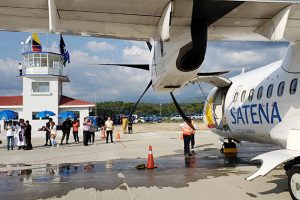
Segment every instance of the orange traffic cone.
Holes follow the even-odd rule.
[[[116,139],[121,139],[120,136],[119,130],[118,129]]]
[[[154,160],[152,152],[152,147],[150,144],[149,146],[148,160],[147,163],[147,169],[152,169],[156,168],[158,167],[154,166]]]

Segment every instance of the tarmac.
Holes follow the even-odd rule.
[[[100,138],[100,134],[96,132],[96,144],[85,147],[82,143],[74,144],[72,136],[68,145],[64,144],[58,148],[44,147],[44,134],[34,133],[40,137],[33,137],[33,150],[28,151],[20,150],[7,151],[4,134],[0,134],[0,138],[4,142],[0,147],[0,199],[20,199],[25,200],[30,199],[68,199],[77,200],[93,199],[110,200],[114,199],[127,200],[147,200],[154,199],[173,200],[182,199],[195,200],[203,199],[226,200],[246,200],[251,199],[274,200],[291,199],[288,191],[287,178],[281,166],[277,168],[265,177],[261,177],[251,182],[244,180],[258,169],[259,163],[250,163],[251,158],[262,153],[279,148],[275,146],[250,143],[244,143],[238,145],[239,151],[238,157],[225,157],[220,152],[221,145],[217,136],[207,130],[199,130],[196,134],[196,147],[193,151],[194,156],[187,159],[183,156],[183,142],[180,138],[180,132],[168,129],[159,132],[156,127],[152,130],[138,131],[131,135],[121,133],[121,139],[108,144]],[[137,170],[135,166],[147,162],[148,150],[149,145],[152,145],[156,169]]]

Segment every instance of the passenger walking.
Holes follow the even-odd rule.
[[[88,142],[90,135],[90,129],[92,125],[91,120],[88,118],[86,118],[84,123],[83,124],[83,142],[84,146],[88,146]]]
[[[196,131],[197,130],[193,130],[191,136],[191,149],[194,149],[195,141],[195,135]],[[192,121],[191,119],[191,123],[194,127],[196,129],[196,124],[193,119]]]
[[[113,134],[114,124],[110,117],[109,116],[106,122],[105,121],[106,135],[106,143],[108,143],[108,138],[110,134],[111,142],[112,144],[113,142]]]
[[[56,144],[56,147],[59,147],[59,145],[56,141],[55,139],[56,139],[57,134],[57,130],[54,122],[52,120],[50,123],[49,133],[50,131],[50,138],[52,146],[52,150],[55,146]]]
[[[45,134],[46,139],[46,143],[43,145],[45,146],[51,146],[50,133],[49,129],[50,131],[50,123],[54,120],[51,118],[49,118],[49,120],[46,124],[46,136]],[[49,145],[48,145],[48,141],[49,141]]]
[[[24,136],[25,126],[24,119],[20,119],[18,124],[17,125],[17,144],[19,151],[21,148],[24,149],[26,144],[25,142],[25,138]]]
[[[129,120],[128,127],[128,134],[132,134],[132,127],[133,125],[132,120]]]
[[[6,130],[7,142],[7,150],[13,150],[14,144],[14,136],[15,128],[13,124],[12,125],[12,121],[9,121],[5,129]]]
[[[78,131],[79,129],[79,122],[76,117],[75,119],[74,117],[74,121],[72,123],[73,131],[73,135],[75,143],[79,143]]]
[[[184,154],[186,157],[191,156],[193,155],[190,152],[190,147],[191,135],[193,130],[185,121],[182,127],[182,130],[184,142]]]
[[[60,142],[61,146],[63,142],[66,135],[66,144],[68,144],[69,137],[72,125],[72,123],[70,119],[71,118],[67,118],[63,123],[62,126],[62,130],[63,134],[61,140],[61,144]]]
[[[32,147],[31,138],[31,132],[32,128],[28,120],[26,120],[26,124],[24,134],[25,138],[26,146],[25,150],[30,150],[34,147]]]

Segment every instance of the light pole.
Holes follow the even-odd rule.
[[[160,118],[161,116],[161,106],[162,104],[160,102]]]

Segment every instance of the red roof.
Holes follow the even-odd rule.
[[[21,96],[0,96],[0,106],[22,106],[23,104],[23,97]]]
[[[94,105],[93,103],[85,101],[72,98],[65,96],[62,95],[59,103],[60,106],[65,106],[80,105]]]
[[[23,106],[23,97],[21,96],[0,96],[0,106]],[[61,106],[67,106],[84,105],[94,105],[93,103],[85,101],[72,98],[65,96],[62,95],[59,104]]]

